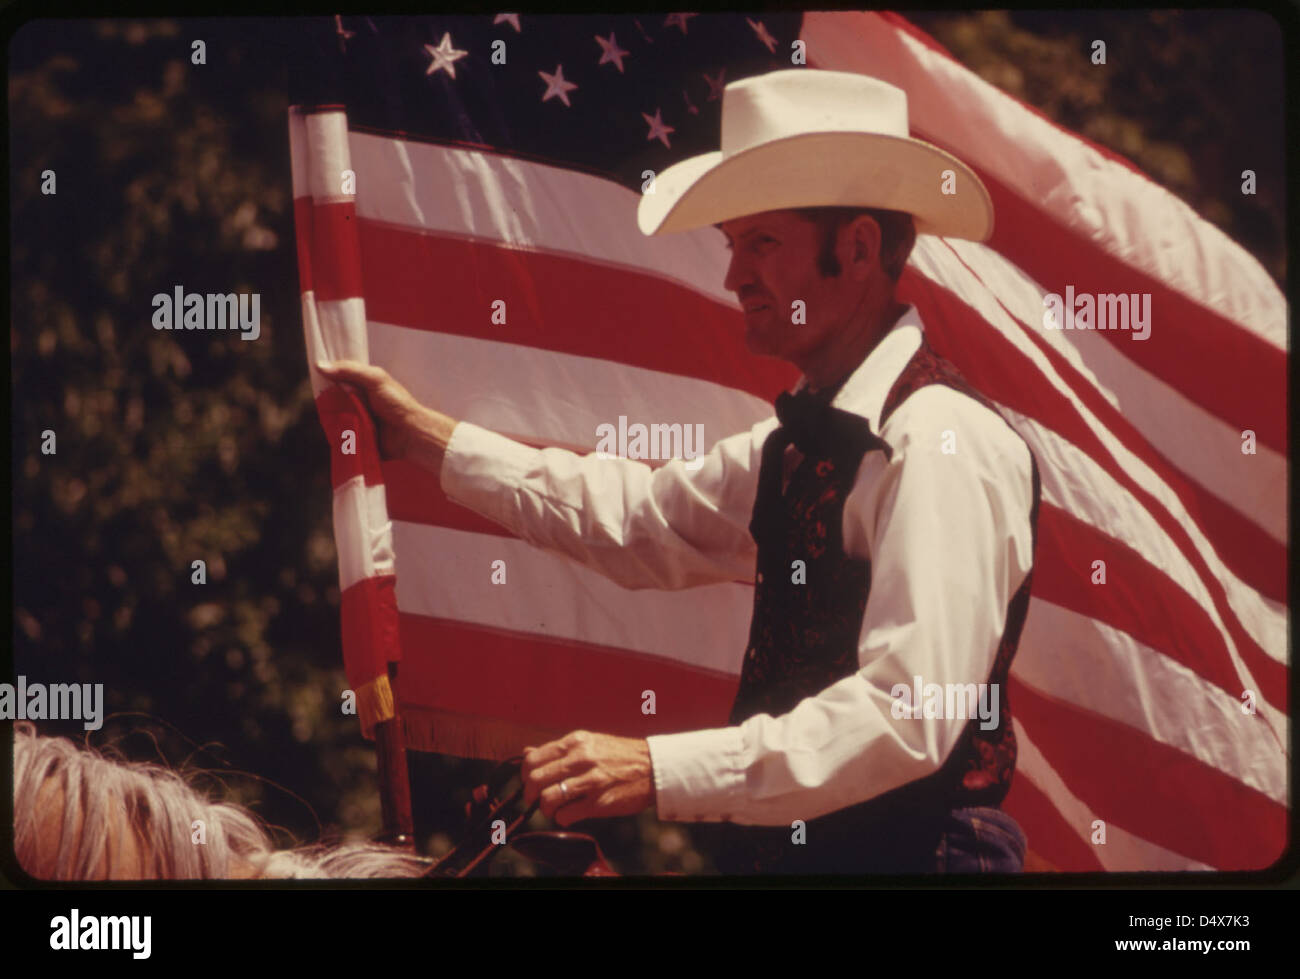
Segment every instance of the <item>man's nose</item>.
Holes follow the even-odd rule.
[[[739,252],[733,252],[730,257],[728,269],[724,282],[724,289],[738,294],[742,286],[753,284],[753,278],[752,271]]]

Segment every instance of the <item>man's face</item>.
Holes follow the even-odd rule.
[[[799,363],[806,352],[817,348],[836,331],[855,305],[855,291],[848,275],[823,279],[817,268],[822,233],[819,227],[790,210],[775,210],[722,222],[719,227],[726,236],[732,255],[724,287],[736,293],[745,313],[745,341],[749,351]],[[804,302],[803,322],[795,322],[796,299]]]

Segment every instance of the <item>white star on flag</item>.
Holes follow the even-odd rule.
[[[425,49],[434,59],[426,70],[426,74],[430,75],[439,69],[445,69],[451,77],[455,78],[454,62],[467,55],[467,51],[454,49],[449,33],[445,33],[438,46],[424,45]]]
[[[710,89],[707,101],[715,101],[722,97],[724,89],[724,81],[725,69],[721,69],[718,73],[716,79],[704,72],[703,76]]]
[[[675,128],[664,124],[661,118],[661,112],[658,108],[653,117],[645,113],[641,113],[643,117],[650,127],[646,140],[660,139],[667,148],[671,148],[668,138],[669,133],[675,132]]]
[[[513,26],[517,33],[521,31],[518,14],[508,13],[496,14],[493,22],[494,26],[504,22],[509,23]]]
[[[680,28],[684,35],[687,33],[687,22],[689,18],[698,15],[693,13],[673,13],[668,16],[664,23],[664,27],[676,26]]]
[[[775,52],[776,45],[776,41],[768,32],[764,24],[760,21],[756,22],[752,19],[746,18],[748,24],[754,30],[760,41],[767,46],[770,52]]]
[[[569,82],[563,78],[561,65],[557,64],[556,72],[552,75],[539,71],[538,74],[547,82],[547,88],[542,100],[544,102],[557,95],[567,106],[571,107],[567,93],[577,88],[576,84]]]
[[[622,61],[622,56],[629,55],[628,51],[619,48],[615,39],[615,35],[612,31],[608,40],[595,35],[595,39],[602,48],[603,52],[598,64],[614,63],[620,72],[624,72]]]

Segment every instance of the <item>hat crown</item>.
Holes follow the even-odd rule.
[[[644,191],[637,206],[638,225],[647,236],[689,230],[767,211],[815,207],[881,208],[912,214],[917,232],[985,242],[993,231],[992,199],[977,173],[949,152],[909,134],[907,96],[901,88],[861,73],[802,68],[779,70],[731,82],[723,91],[720,150],[693,156],[667,167]]]
[[[788,137],[821,132],[864,132],[905,138],[909,136],[906,92],[888,83],[861,74],[804,68],[781,70],[732,82],[724,88],[720,150],[724,158],[762,144]]]

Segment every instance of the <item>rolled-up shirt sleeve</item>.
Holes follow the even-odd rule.
[[[695,460],[672,459],[656,469],[638,460],[576,453],[562,448],[535,449],[463,420],[455,426],[440,471],[440,485],[447,497],[487,517],[533,545],[567,556],[629,589],[678,589],[732,580],[753,580],[756,552],[749,530],[762,443],[777,421],[769,417],[745,431],[719,441],[707,454]]]
[[[893,716],[896,685],[987,682],[1005,625],[1008,602],[1032,567],[1032,482],[1029,450],[1000,417],[964,395],[935,384],[906,399],[880,433],[893,450],[891,458],[872,451],[864,460],[845,505],[843,525],[845,551],[871,560],[871,589],[859,637],[859,670],[776,718],[762,713],[734,727],[649,737],[659,818],[680,821],[729,821],[754,825],[788,825],[868,800],[938,770],[954,746],[966,719]]]

